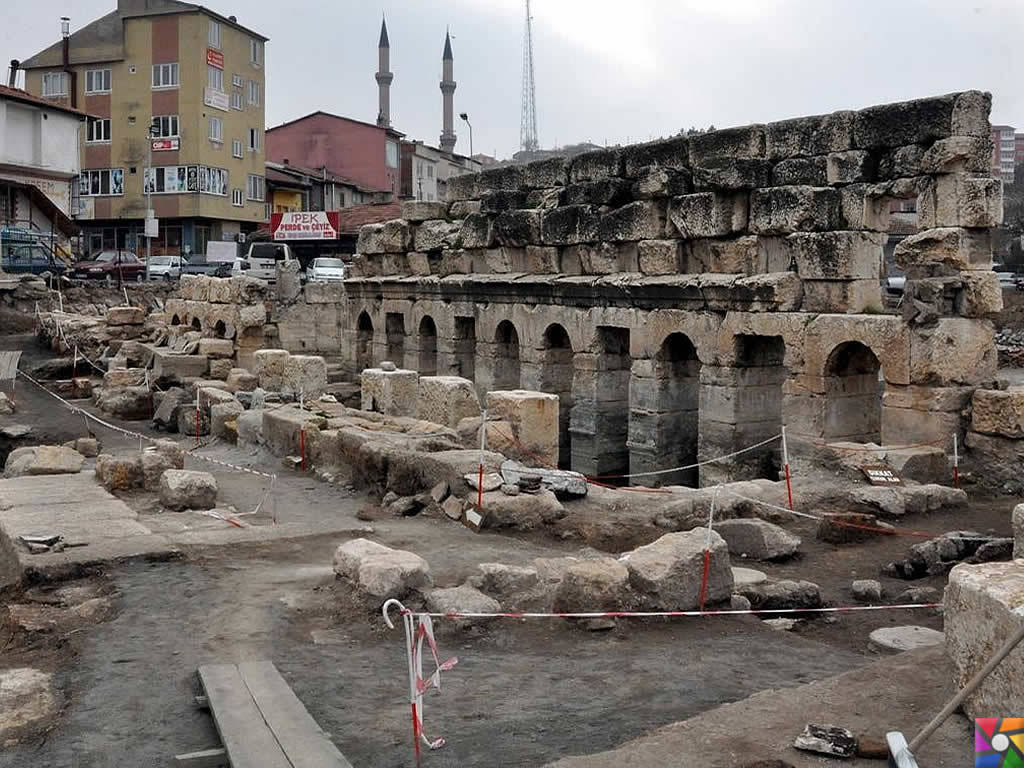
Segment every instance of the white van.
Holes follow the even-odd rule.
[[[287,244],[272,242],[255,242],[250,244],[249,250],[246,256],[236,259],[231,273],[236,275],[243,274],[272,282],[276,279],[276,266],[279,261],[292,261],[295,257]]]

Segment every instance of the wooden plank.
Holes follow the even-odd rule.
[[[238,665],[239,672],[252,697],[291,764],[295,768],[352,768],[351,764],[331,741],[327,735],[319,726],[271,662],[246,662]]]
[[[215,748],[177,755],[175,755],[176,764],[182,768],[221,768],[228,765],[228,762],[225,749],[221,748]]]
[[[199,677],[208,700],[217,730],[226,751],[231,768],[293,768],[269,728],[235,665],[206,665],[199,668]]]

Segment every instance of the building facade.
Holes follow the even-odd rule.
[[[397,196],[400,182],[400,151],[399,144],[403,134],[392,129],[321,111],[318,111],[267,130],[266,135],[267,161],[306,168],[326,168],[329,173],[346,179],[364,188]]]
[[[84,252],[121,247],[145,253],[143,233],[150,195],[159,227],[151,246],[154,253],[205,253],[209,240],[230,240],[255,229],[267,220],[264,172],[265,37],[203,7],[174,0],[118,0],[118,8],[22,63],[28,91],[56,104],[82,108],[92,116],[81,133],[82,173],[71,211],[82,227]]]
[[[69,238],[78,230],[71,218],[72,191],[80,175],[79,137],[87,116],[81,111],[51,104],[20,89],[0,85],[0,251],[5,256],[14,243],[41,244],[57,258],[70,257]]]
[[[991,127],[991,136],[993,144],[992,167],[992,176],[1002,178],[1006,183],[1012,183],[1014,179],[1014,174],[1017,152],[1016,136],[1014,126],[996,125]]]

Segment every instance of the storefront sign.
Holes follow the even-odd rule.
[[[37,188],[67,216],[71,216],[71,181],[54,179],[14,173],[5,172],[0,177],[0,181],[11,181],[31,184]]]
[[[273,213],[271,217],[271,232],[274,240],[325,240],[338,238],[339,224],[338,212],[290,212],[288,213]]]
[[[207,61],[208,65],[223,70],[224,68],[224,56],[222,52],[214,49],[208,48],[207,51]]]
[[[152,140],[152,151],[174,151],[180,148],[180,138],[162,138]]]
[[[212,107],[224,111],[229,111],[230,105],[230,96],[226,93],[208,87],[204,89],[204,105]]]

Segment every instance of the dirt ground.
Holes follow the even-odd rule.
[[[194,706],[196,668],[203,663],[271,659],[312,714],[356,766],[412,766],[403,637],[353,600],[332,576],[331,555],[344,536],[332,536],[187,550],[179,560],[113,564],[81,574],[82,594],[105,596],[111,608],[89,620],[60,618],[41,631],[0,628],[0,671],[27,665],[55,673],[59,714],[16,735],[19,742],[0,751],[0,766],[74,768],[171,765],[173,755],[218,744],[210,715]],[[427,698],[427,734],[445,736],[449,746],[426,755],[426,766],[543,765],[563,757],[607,751],[663,726],[767,690],[790,688],[853,670],[878,657],[867,650],[867,634],[878,626],[911,623],[942,629],[942,616],[930,610],[842,614],[803,622],[792,632],[773,631],[753,617],[620,622],[611,632],[588,632],[557,620],[496,622],[461,631],[440,622],[439,639],[443,655],[458,655],[459,665],[444,676],[443,693]],[[479,561],[519,562],[577,551],[582,543],[543,535],[475,534],[448,520],[414,518],[361,521],[355,516],[372,498],[281,469],[279,460],[217,445],[207,453],[279,472],[278,503],[282,516],[294,509],[351,519],[353,529],[370,526],[369,537],[425,556],[439,586],[457,585]],[[831,605],[850,605],[849,583],[856,578],[878,578],[891,596],[911,586],[944,587],[944,575],[908,582],[879,576],[881,564],[901,557],[918,538],[888,537],[840,548],[816,541],[811,522],[799,522],[787,527],[803,538],[802,556],[786,563],[749,563],[773,577],[814,580]],[[1009,535],[1012,499],[973,500],[968,514],[907,517],[905,525],[937,533],[969,527],[986,534]],[[82,421],[55,407],[47,395],[19,383],[19,414],[0,423],[25,422],[53,441],[84,435]],[[248,475],[219,473],[222,500],[244,510],[258,501],[263,488]],[[68,583],[0,596],[0,605],[20,606],[45,597]],[[920,712],[938,711],[942,704],[929,689],[907,705]],[[126,438],[100,433],[107,451],[132,445]]]

